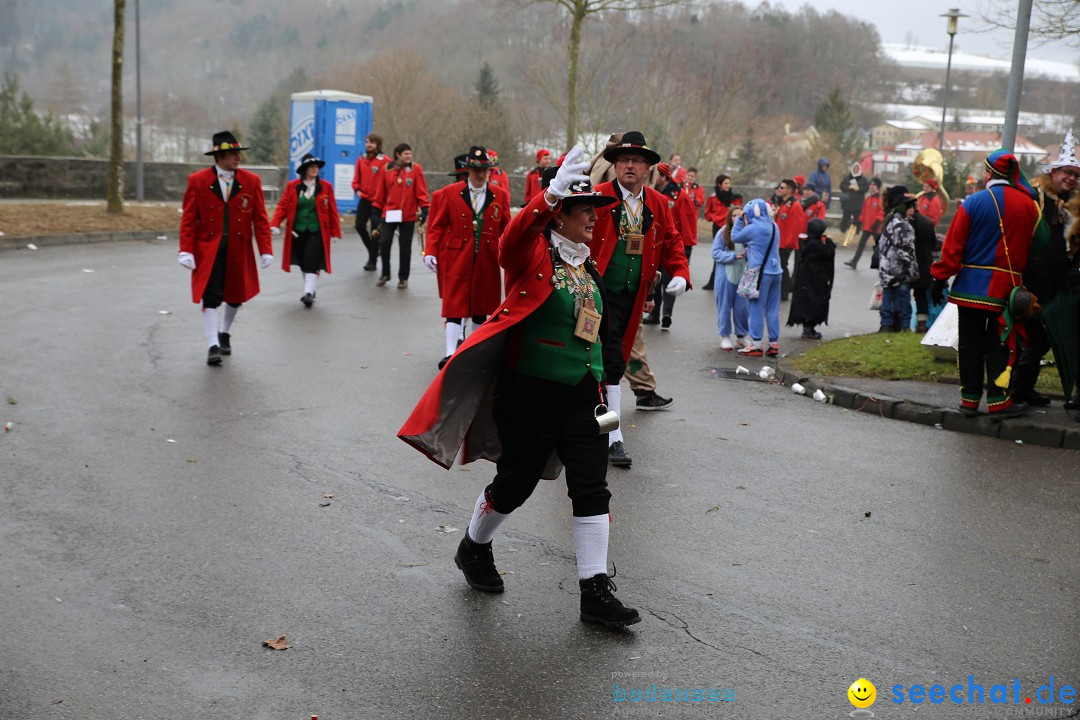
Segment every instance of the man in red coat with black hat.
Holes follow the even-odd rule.
[[[231,326],[241,304],[259,293],[258,272],[252,240],[258,245],[263,270],[273,262],[270,227],[266,212],[261,181],[258,175],[239,168],[242,147],[230,131],[214,133],[211,151],[204,154],[214,157],[215,165],[189,175],[183,199],[178,258],[180,264],[192,271],[192,302],[201,303],[208,348],[207,365],[221,365],[223,355],[231,355]],[[220,319],[218,309],[224,302],[225,308]]]
[[[661,156],[647,146],[643,133],[632,131],[624,134],[619,142],[603,151],[603,158],[613,164],[616,180],[596,186],[597,192],[620,199],[616,205],[599,209],[590,249],[603,279],[608,298],[609,335],[604,347],[605,379],[609,408],[618,414],[621,406],[620,386],[640,323],[642,310],[658,269],[663,267],[672,277],[665,290],[675,297],[689,289],[690,276],[684,248],[665,197],[646,184],[650,168],[661,161]],[[632,460],[625,447],[621,431],[617,430],[609,434],[609,459],[615,467],[630,467]],[[639,405],[650,400],[645,397],[638,400]]]
[[[465,320],[471,319],[475,327],[481,325],[502,301],[502,278],[498,261],[499,238],[510,219],[510,196],[503,188],[487,183],[487,172],[492,164],[484,147],[473,146],[467,155],[465,164],[469,179],[451,185],[441,191],[439,211],[431,216],[424,252],[424,265],[437,274],[446,334],[446,355],[439,364],[441,370],[464,337]]]

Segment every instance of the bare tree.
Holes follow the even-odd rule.
[[[119,214],[123,212],[123,114],[122,91],[123,69],[123,46],[126,0],[114,0],[114,35],[112,52],[111,125],[110,157],[108,175],[107,200],[107,212],[111,214]]]
[[[569,14],[571,23],[567,47],[568,57],[566,99],[567,110],[566,141],[567,145],[573,144],[578,138],[578,124],[579,102],[578,95],[580,51],[584,23],[588,18],[610,12],[642,12],[680,4],[685,0],[527,0],[528,4],[551,3],[561,7]]]
[[[1033,4],[1030,31],[1031,36],[1035,42],[1042,44],[1058,41],[1062,41],[1071,46],[1080,48],[1080,0],[1041,0]],[[978,14],[983,21],[993,28],[1016,30],[1017,4],[1011,0],[982,0],[979,4]]]

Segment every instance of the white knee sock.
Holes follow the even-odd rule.
[[[218,337],[218,326],[219,322],[218,317],[218,308],[203,308],[202,313],[203,314],[204,328],[209,348],[219,344]]]
[[[304,290],[305,294],[309,293],[315,296],[318,277],[318,273],[303,273],[304,281]]]
[[[221,326],[221,332],[226,333],[230,332],[230,328],[234,321],[240,306],[235,307],[225,304],[224,309],[223,318]]]
[[[607,403],[608,409],[620,417],[620,428],[609,433],[609,446],[624,439],[621,430],[621,417],[620,413],[621,401],[621,386],[617,384],[615,385],[605,385],[607,396]]]
[[[486,492],[481,492],[476,502],[468,530],[468,536],[474,543],[485,544],[491,541],[496,530],[509,515],[497,512],[487,502]]]
[[[446,356],[452,355],[456,350],[459,344],[462,330],[462,326],[456,323],[445,322],[445,340]]]
[[[576,552],[579,579],[586,579],[591,578],[598,574],[607,574],[607,559],[610,518],[608,514],[594,516],[578,517],[573,517],[573,536]]]

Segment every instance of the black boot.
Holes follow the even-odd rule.
[[[601,624],[610,627],[621,627],[639,622],[641,618],[636,609],[626,607],[612,594],[617,589],[610,576],[600,573],[591,578],[579,581],[581,594],[580,607],[580,619],[585,622]]]
[[[218,334],[220,353],[222,355],[231,355],[231,336],[229,333],[219,332]]]
[[[463,573],[468,584],[475,589],[487,592],[502,592],[504,588],[504,583],[494,564],[491,541],[485,544],[474,543],[465,532],[454,559],[456,565]]]

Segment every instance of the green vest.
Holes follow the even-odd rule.
[[[626,242],[623,236],[632,230],[641,234],[644,221],[645,206],[643,192],[642,197],[642,214],[641,219],[636,229],[632,228],[628,218],[628,214],[624,204],[623,211],[620,215],[620,223],[617,229],[617,241],[610,257],[608,265],[603,276],[605,288],[608,292],[619,293],[636,293],[641,280],[641,273],[642,255],[627,255],[626,250]]]
[[[574,315],[575,296],[562,263],[557,263],[555,270],[556,282],[549,296],[541,306],[514,327],[507,364],[517,372],[570,385],[577,385],[586,373],[591,373],[599,383],[603,372],[602,344],[599,337],[591,344],[574,335],[577,320]],[[603,305],[599,290],[590,276],[586,275],[589,280],[597,312],[603,314]]]
[[[298,200],[292,228],[295,232],[317,232],[319,229],[319,224],[318,217],[315,205],[315,195],[308,199],[300,192]]]

